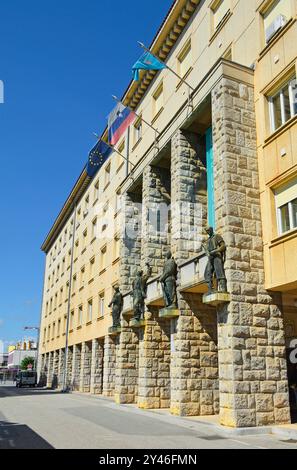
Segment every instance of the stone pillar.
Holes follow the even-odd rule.
[[[52,387],[53,379],[53,372],[54,374],[53,367],[53,352],[49,352],[48,355],[48,367],[47,382],[46,384],[47,388],[51,388]]]
[[[172,414],[184,416],[188,415],[215,414],[218,410],[218,379],[216,337],[214,333],[216,329],[216,318],[214,310],[203,305],[199,295],[178,292],[178,304],[180,315],[174,325],[172,321],[171,344],[171,403],[170,407]],[[173,136],[171,149],[172,155],[171,161],[172,215],[172,232],[171,245],[177,264],[196,255],[204,237],[203,230],[207,224],[207,182],[204,140],[199,135],[184,130],[180,130]]]
[[[45,354],[43,354],[39,356],[38,365],[39,363],[38,370],[38,385],[42,387],[46,385],[47,381],[47,355]]]
[[[170,171],[165,168],[161,168],[149,165],[144,169],[143,176],[142,207],[142,243],[141,250],[142,266],[144,269],[144,262],[149,261],[152,268],[152,276],[160,274],[162,269],[166,251],[170,248],[170,222],[169,218],[170,200]]]
[[[59,363],[59,350],[57,350],[53,352],[53,371],[52,384],[52,388],[56,389],[58,385],[58,381]]]
[[[184,299],[180,302],[186,302],[191,308],[192,315],[187,314],[186,310],[181,310],[181,314],[177,321],[176,329],[172,324],[171,353],[171,413],[177,415],[183,416],[200,415],[213,415],[218,413],[219,409],[218,374],[217,336],[216,311],[203,305],[196,294],[183,294]]]
[[[200,136],[197,134],[183,130],[178,130],[172,139],[171,148],[171,205],[172,217],[171,244],[173,253],[177,261],[181,262],[197,254],[197,250],[200,249],[203,236],[203,230],[207,224],[207,182],[205,156],[205,147]]]
[[[126,320],[122,319],[121,325],[123,326],[120,334],[116,357],[116,366],[115,389],[114,398],[115,396],[115,402],[119,404],[126,403],[136,403],[138,390],[138,375],[139,341],[138,330],[130,329]]]
[[[151,313],[147,312],[145,315],[145,325],[142,339],[139,343],[139,367],[138,400],[138,406],[143,409],[164,408],[169,408],[170,404],[170,322],[162,320],[156,320]]]
[[[65,349],[63,348],[59,350],[59,355],[58,374],[58,388],[62,388],[63,387],[63,383],[65,366]]]
[[[231,295],[231,302],[219,310],[218,344],[219,348],[220,416],[221,424],[234,427],[255,426],[290,423],[290,419],[283,319],[279,295],[264,291],[263,249],[259,193],[254,97],[251,72],[247,75],[247,84],[222,77],[212,92],[212,107],[214,158],[215,202],[217,231],[223,236],[227,245],[227,257],[225,265],[228,288]]]
[[[73,382],[72,370],[73,362],[73,346],[72,346],[68,348],[67,363],[66,383],[67,389],[68,387],[71,391],[72,390]],[[66,356],[65,359],[66,361]]]
[[[119,268],[120,276],[120,284],[122,293],[125,293],[131,290],[132,279],[133,279],[140,264],[141,254],[141,219],[142,215],[141,194],[134,194],[126,193],[122,196],[123,210],[121,215],[122,217],[122,227],[123,227],[120,244],[120,264]]]
[[[79,389],[80,391],[85,393],[90,392],[91,372],[91,355],[92,353],[90,343],[84,341],[81,345],[81,352],[80,375],[80,380]]]
[[[104,349],[104,342],[97,339],[92,339],[92,347],[91,370],[91,375],[90,392],[94,394],[102,394],[103,390],[103,371]]]
[[[80,382],[80,378],[81,358],[81,345],[73,345],[72,367],[71,384],[72,382],[72,390],[77,391],[79,390]]]
[[[109,397],[114,395],[115,383],[116,359],[116,346],[117,348],[118,337],[105,336],[104,341],[104,357],[103,366],[104,364],[103,371],[103,395]]]

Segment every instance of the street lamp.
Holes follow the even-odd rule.
[[[26,326],[25,325],[24,330],[36,330],[37,332],[37,349],[36,358],[34,362],[35,370],[37,371],[38,358],[39,352],[39,343],[40,331],[40,327],[34,326]]]

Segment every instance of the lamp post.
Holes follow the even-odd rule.
[[[36,358],[34,362],[34,368],[37,373],[38,356],[39,354],[39,347],[40,331],[40,327],[34,326],[26,326],[25,325],[24,330],[36,330],[37,332],[37,347]]]

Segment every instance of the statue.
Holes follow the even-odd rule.
[[[112,307],[113,328],[119,327],[120,325],[120,318],[123,306],[123,297],[118,286],[114,286],[114,294],[111,301],[108,306],[109,308]]]
[[[168,251],[166,255],[166,260],[164,264],[163,270],[163,274],[159,277],[159,281],[162,285],[163,294],[165,306],[167,308],[177,308],[176,284],[177,272],[177,265],[172,255],[171,251]]]
[[[151,275],[151,268],[147,262],[146,264],[146,270],[144,274],[142,270],[138,271],[135,279],[132,284],[133,296],[133,306],[134,314],[133,319],[139,321],[143,317],[144,313],[144,304],[147,293],[147,281]]]
[[[219,292],[227,293],[227,284],[225,274],[224,265],[226,254],[226,247],[225,243],[223,239],[219,234],[215,234],[212,227],[207,227],[205,231],[209,236],[205,244],[201,244],[204,250],[208,257],[208,262],[205,270],[204,277],[208,285],[208,295],[214,291],[213,286],[213,279],[215,275],[217,282],[217,287]]]

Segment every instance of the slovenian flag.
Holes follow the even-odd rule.
[[[139,70],[161,70],[167,68],[166,64],[161,61],[156,57],[149,52],[148,51],[143,53],[141,57],[138,60],[133,66],[132,68],[133,78],[136,82],[137,81],[139,80]]]
[[[112,150],[104,141],[100,140],[99,139],[95,146],[91,149],[86,167],[86,171],[88,176],[92,178],[97,172],[103,164],[108,158],[112,152]]]
[[[135,114],[130,108],[126,107],[121,103],[118,103],[111,113],[109,114],[108,121],[108,140],[111,145],[116,145],[116,144],[129,126],[135,118]]]

